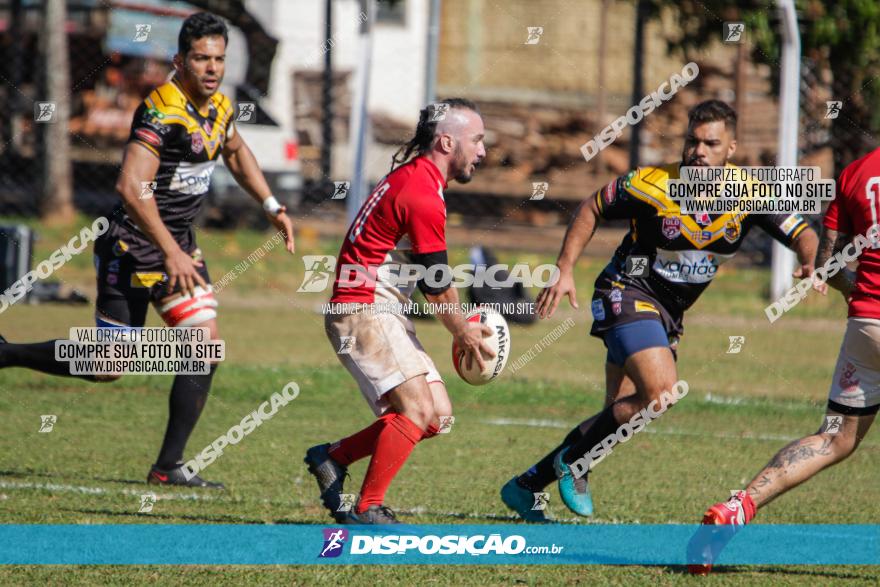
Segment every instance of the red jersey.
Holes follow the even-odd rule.
[[[444,251],[447,247],[445,238],[446,208],[443,192],[446,186],[443,176],[434,163],[425,157],[418,157],[393,171],[381,180],[360,209],[346,235],[337,259],[336,276],[330,303],[377,303],[377,294],[387,302],[390,293],[392,298],[400,298],[400,292],[391,287],[384,288],[392,291],[377,291],[375,280],[368,279],[352,286],[352,267],[361,267],[371,276],[375,276],[377,267],[390,260],[389,253],[396,248],[403,237],[407,236],[413,253],[422,254]],[[343,270],[346,277],[341,285],[339,276]]]
[[[871,237],[868,233],[870,227],[878,222],[880,211],[880,148],[875,150],[847,166],[838,179],[836,196],[826,212],[824,220],[825,227],[850,236],[861,235]],[[880,319],[880,249],[868,247],[861,252],[856,273],[856,283],[849,305],[849,317]]]

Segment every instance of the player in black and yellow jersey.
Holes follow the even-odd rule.
[[[646,166],[617,179],[583,201],[567,231],[557,263],[560,271],[560,281],[540,293],[536,306],[541,317],[550,317],[565,296],[578,309],[573,274],[574,264],[602,219],[630,219],[630,228],[612,259],[597,278],[591,305],[593,320],[591,334],[603,340],[607,348],[605,409],[574,428],[559,446],[523,474],[510,480],[502,489],[502,500],[528,521],[544,521],[543,512],[531,510],[536,494],[558,477],[560,493],[567,506],[578,515],[591,515],[593,507],[585,473],[577,475],[591,459],[582,460],[603,440],[665,392],[670,392],[677,381],[676,352],[684,315],[714,278],[720,265],[734,256],[750,229],[756,225],[796,252],[800,266],[795,275],[806,277],[812,273],[818,238],[800,215],[683,214],[676,202],[666,196],[667,180],[679,178],[679,166],[725,166],[736,150],[736,112],[722,101],[712,100],[697,105],[691,112],[681,162],[658,167]],[[581,466],[570,467],[578,460]]]
[[[235,108],[228,98],[217,91],[223,78],[228,34],[224,21],[208,13],[196,13],[185,20],[180,31],[178,52],[173,61],[175,73],[171,80],[152,91],[136,111],[116,188],[123,201],[112,214],[109,230],[95,242],[98,295],[96,305],[96,320],[98,327],[137,328],[144,326],[148,306],[152,303],[169,327],[209,327],[212,339],[218,339],[217,308],[205,262],[196,243],[193,222],[209,189],[211,174],[220,155],[240,186],[262,205],[272,223],[285,234],[287,251],[294,253],[292,223],[273,195],[251,151],[236,131],[234,123]],[[170,393],[168,425],[160,452],[146,479],[152,483],[223,488],[196,475],[187,479],[182,470],[184,448],[205,404],[216,364],[207,375],[176,375]],[[25,367],[56,375],[70,375],[69,363],[54,361],[54,341],[32,344],[11,344],[0,339],[0,367]],[[118,380],[118,376],[80,376],[93,381]]]

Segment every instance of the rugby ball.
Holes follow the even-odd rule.
[[[478,322],[489,326],[492,330],[492,335],[484,337],[484,341],[495,353],[495,357],[491,359],[484,359],[485,369],[481,372],[475,360],[469,370],[466,365],[467,361],[464,351],[453,341],[452,352],[453,364],[459,376],[469,384],[477,386],[487,384],[500,375],[506,364],[511,348],[510,330],[506,320],[500,313],[487,307],[480,307],[466,314],[466,320],[470,322]]]

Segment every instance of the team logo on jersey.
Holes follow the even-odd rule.
[[[673,240],[679,236],[681,232],[681,219],[678,217],[667,217],[663,219],[662,228],[662,232],[665,238],[669,240]]]
[[[609,300],[612,302],[621,302],[622,300],[622,291],[618,289],[612,289],[609,295]]]
[[[708,226],[711,222],[711,218],[707,212],[700,212],[695,215],[696,222],[702,226]]]
[[[724,232],[724,236],[725,240],[731,243],[735,243],[739,239],[741,234],[740,225],[736,221],[732,220],[725,224]]]
[[[204,149],[204,140],[200,132],[196,132],[191,135],[191,146],[192,152],[196,154],[201,153]]]
[[[134,133],[136,138],[152,146],[157,147],[161,147],[162,143],[162,140],[158,134],[152,131],[147,129],[140,128],[136,129]]]

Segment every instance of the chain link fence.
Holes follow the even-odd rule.
[[[150,90],[169,78],[179,25],[188,14],[216,6],[231,26],[225,90],[235,102],[255,101],[259,130],[251,144],[276,193],[298,214],[335,224],[340,232],[345,230],[345,201],[332,199],[333,183],[351,175],[337,159],[329,176],[322,171],[321,156],[326,112],[322,70],[326,51],[354,52],[358,5],[354,0],[335,0],[336,32],[329,40],[323,37],[323,2],[209,2],[142,1],[136,4],[93,0],[67,1],[65,33],[69,66],[67,101],[71,196],[75,208],[91,215],[103,213],[118,202],[114,187],[133,111]],[[613,144],[588,163],[581,152],[583,144],[634,104],[618,78],[634,70],[632,49],[603,52],[597,42],[566,26],[564,6],[550,1],[528,8],[512,6],[479,23],[467,22],[466,35],[452,27],[473,9],[451,0],[443,7],[438,88],[440,98],[459,95],[476,99],[485,117],[488,155],[472,184],[449,186],[449,226],[478,235],[516,235],[508,240],[552,251],[580,200],[631,167],[631,129],[627,128]],[[6,106],[0,113],[0,214],[33,216],[58,194],[47,192],[47,159],[54,156],[39,109],[53,74],[45,71],[47,46],[46,3],[14,0],[0,4],[0,19],[10,24],[0,34],[0,99]],[[657,165],[679,158],[689,108],[705,98],[721,98],[737,106],[740,116],[739,149],[733,162],[751,165],[774,164],[779,113],[774,66],[758,64],[736,46],[719,42],[692,57],[700,66],[700,77],[641,122],[640,163]],[[836,79],[823,60],[805,57],[802,64],[800,164],[822,166],[824,176],[840,171],[846,158],[864,154],[877,143],[852,110],[865,109],[870,102],[862,95],[836,95],[849,81]],[[219,167],[200,224],[209,226],[264,225],[261,212]],[[397,146],[411,137],[415,112],[394,112],[394,104],[381,104],[371,112],[370,154],[376,163],[369,179],[376,182]],[[333,108],[329,123],[337,150],[347,150],[354,74],[349,62],[342,63],[332,74]],[[413,2],[401,2],[391,9],[383,4],[378,17],[389,19],[373,32],[378,40],[425,16]],[[647,62],[642,75],[646,94],[679,69],[685,58],[665,55]],[[590,11],[609,8],[609,25],[629,32],[635,12],[629,2],[588,1]],[[745,248],[755,262],[766,263],[770,242],[757,235]],[[551,92],[541,86],[549,74],[521,69],[525,58],[534,70],[545,63],[555,84]],[[296,24],[304,14],[308,23],[281,39],[278,29]],[[571,71],[573,55],[586,65]],[[668,22],[647,30],[656,37]],[[390,67],[376,55],[373,68]]]

